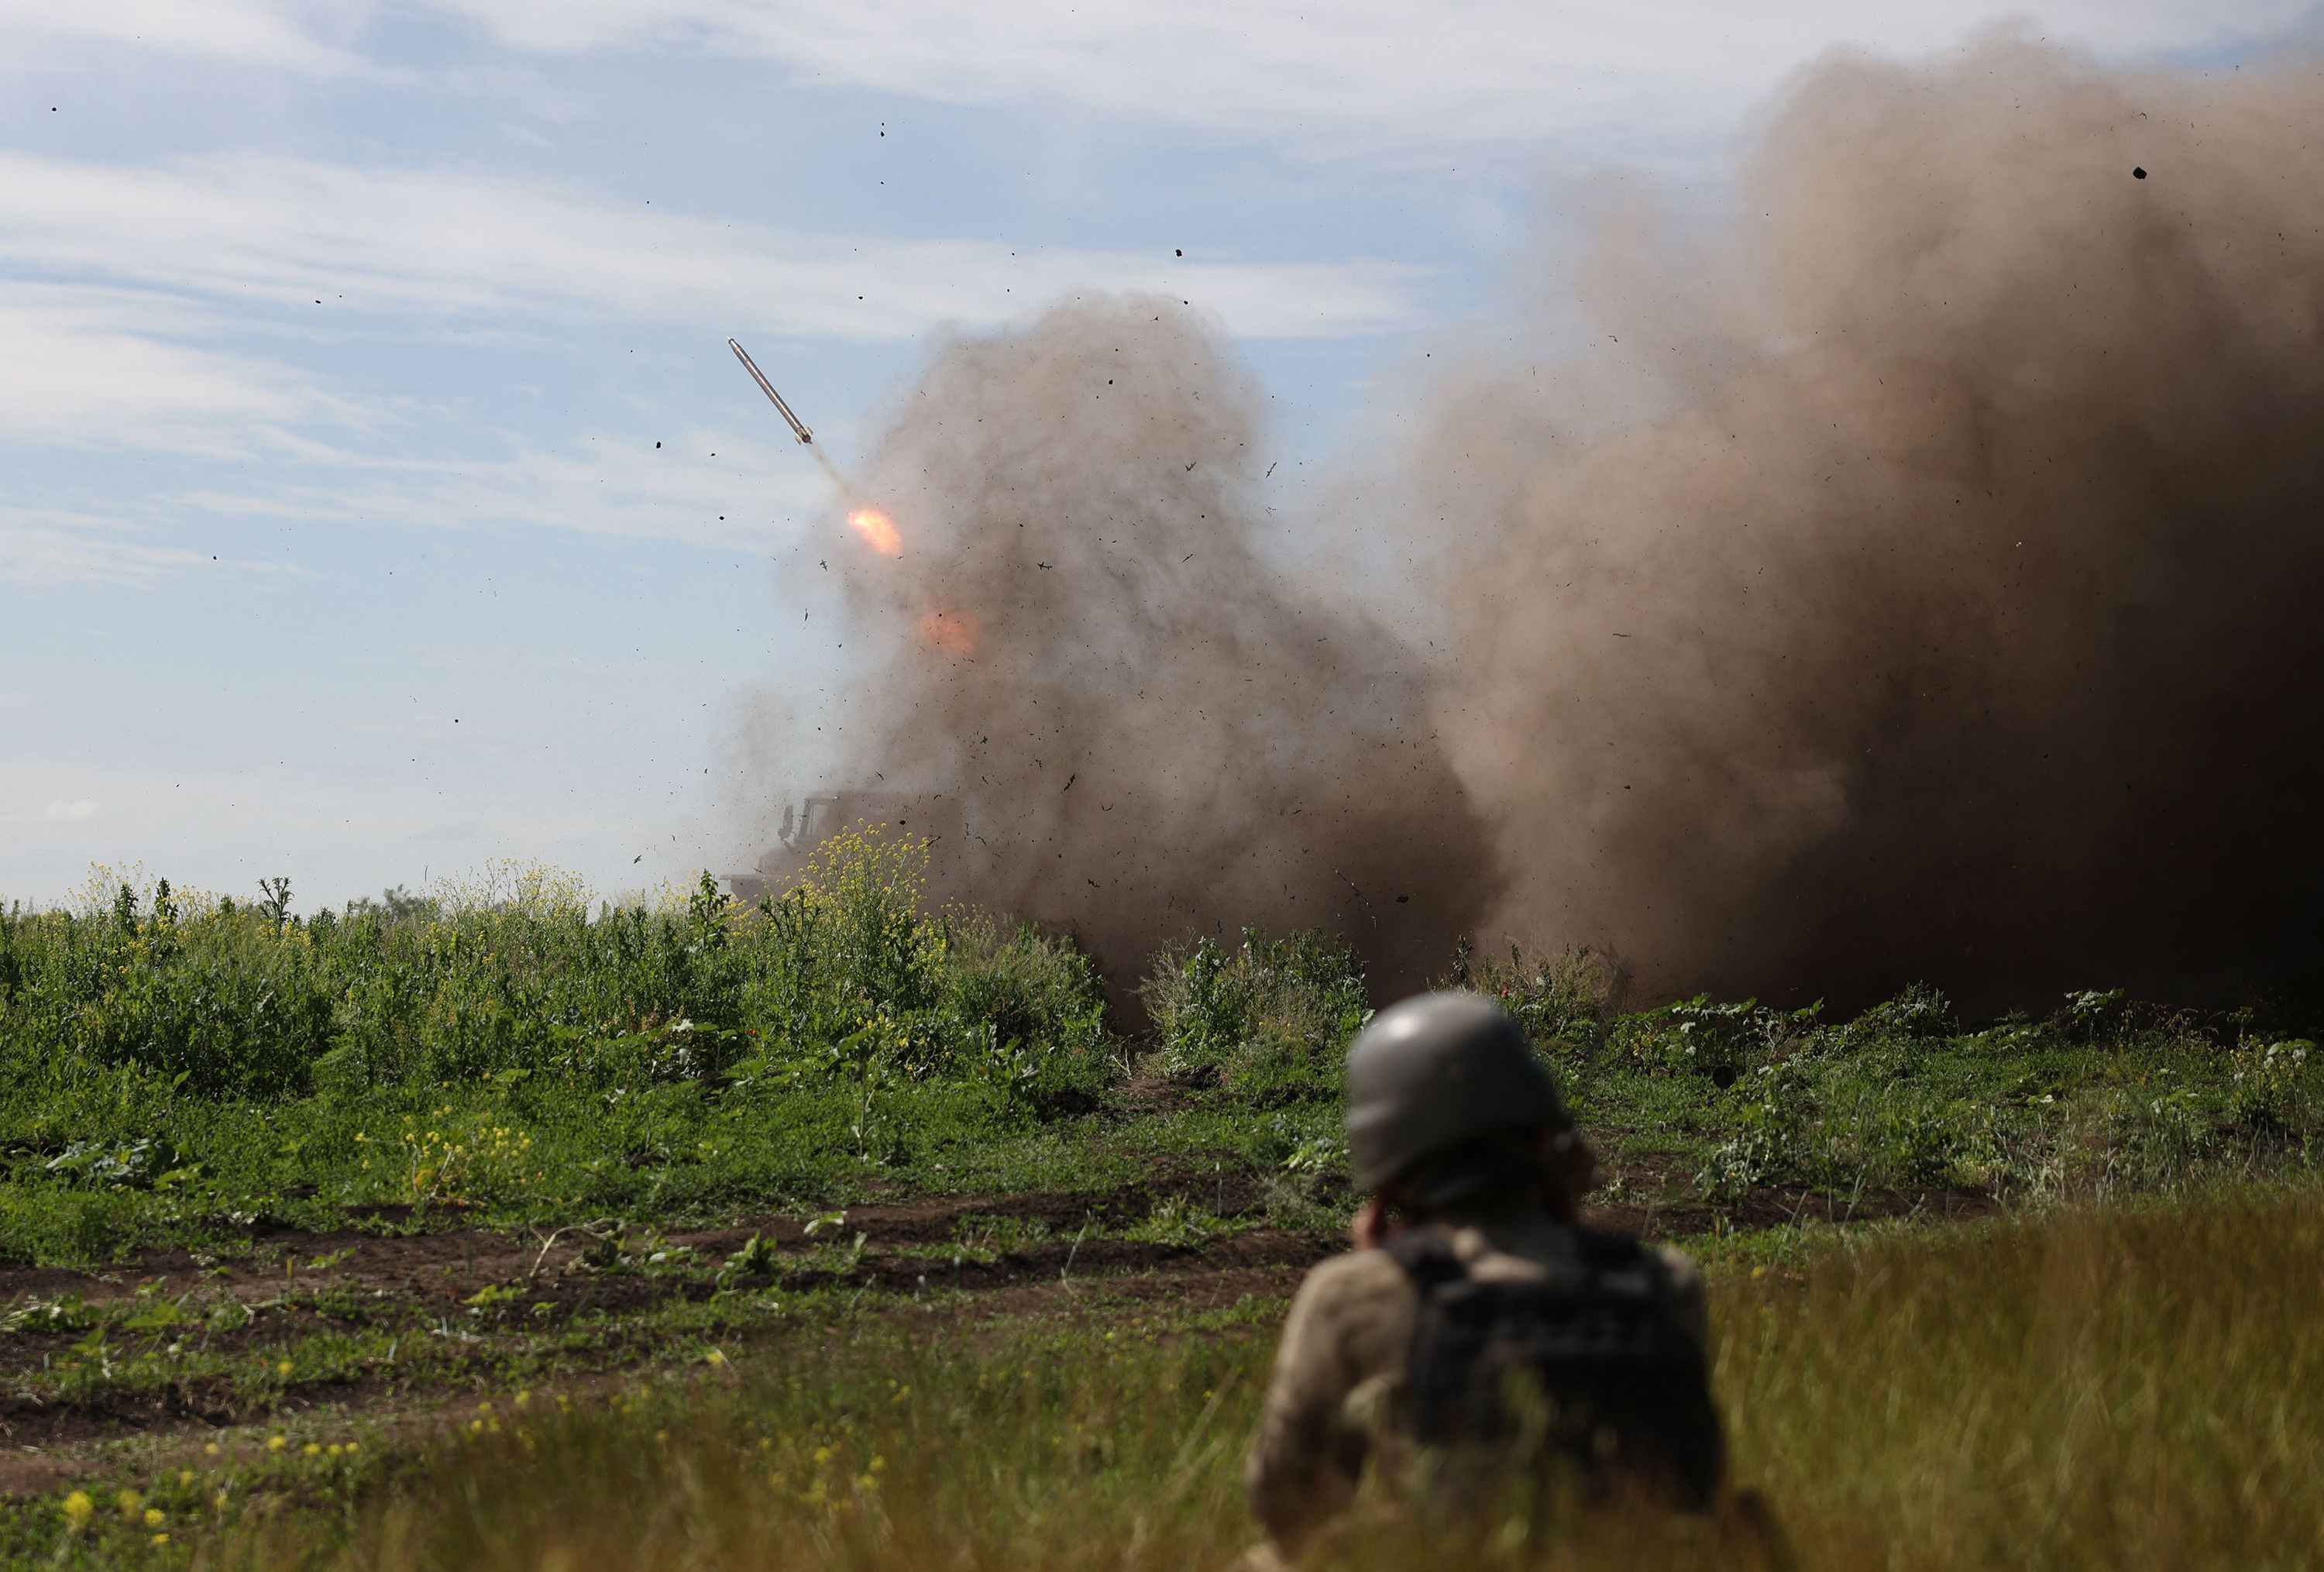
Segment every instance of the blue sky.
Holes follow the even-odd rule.
[[[816,774],[811,728],[771,762],[738,745],[738,717],[755,694],[828,692],[846,659],[841,608],[786,567],[847,544],[835,500],[725,352],[735,334],[838,455],[938,331],[993,328],[1075,290],[1164,288],[1205,310],[1259,369],[1275,399],[1286,513],[1399,376],[1487,306],[1525,238],[1558,230],[1560,180],[1610,164],[1643,166],[1714,200],[1729,147],[1788,72],[1837,47],[1906,56],[1950,48],[1997,19],[2116,58],[2222,56],[2317,29],[2313,7],[2270,1],[2059,0],[2001,13],[1941,4],[1278,4],[1272,0],[863,0],[826,7],[770,0],[0,0],[0,899],[61,899],[98,860],[234,892],[288,873],[307,906],[518,856],[562,864],[609,892],[749,861],[757,808]]]

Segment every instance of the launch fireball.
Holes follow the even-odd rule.
[[[872,508],[860,508],[849,513],[848,522],[874,550],[884,556],[896,557],[901,555],[902,546],[900,536],[893,522],[884,513]]]

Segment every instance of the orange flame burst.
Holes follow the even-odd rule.
[[[848,516],[848,522],[879,554],[892,558],[901,555],[902,544],[900,535],[892,521],[881,512],[869,507],[853,510]]]
[[[963,657],[973,654],[977,645],[979,631],[976,620],[964,612],[933,610],[923,615],[919,621],[919,632],[927,643],[947,654]]]

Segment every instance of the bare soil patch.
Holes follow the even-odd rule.
[[[357,1228],[317,1232],[264,1227],[253,1234],[273,1265],[160,1251],[100,1271],[0,1267],[0,1307],[77,1295],[96,1305],[149,1291],[268,1306],[244,1327],[204,1334],[211,1350],[256,1355],[336,1326],[329,1294],[319,1306],[284,1290],[345,1290],[396,1324],[467,1324],[471,1299],[493,1285],[521,1284],[523,1321],[497,1330],[519,1337],[584,1324],[596,1331],[558,1385],[587,1384],[656,1361],[654,1325],[624,1318],[718,1291],[707,1271],[757,1236],[774,1246],[774,1269],[734,1287],[853,1289],[880,1308],[956,1325],[1051,1314],[1220,1308],[1250,1298],[1286,1298],[1307,1269],[1345,1246],[1334,1236],[1249,1225],[1260,1199],[1251,1179],[1192,1170],[1121,1190],[913,1199],[845,1208],[844,1224],[808,1231],[825,1213],[784,1211],[658,1236],[662,1248],[689,1252],[694,1271],[595,1270],[582,1260],[594,1240],[578,1230],[528,1238],[473,1227],[388,1236]],[[375,1378],[304,1381],[258,1398],[214,1375],[147,1386],[97,1387],[69,1397],[35,1390],[38,1373],[83,1336],[79,1331],[28,1329],[0,1338],[0,1495],[44,1491],[82,1466],[91,1447],[131,1437],[207,1438],[238,1426],[328,1412],[385,1424],[435,1412],[455,1398],[439,1370],[429,1383],[383,1370]],[[1590,1222],[1664,1239],[1700,1234],[1720,1223],[1743,1227],[1914,1216],[1960,1220],[1997,1211],[1993,1197],[1961,1189],[1871,1190],[1846,1197],[1772,1187],[1724,1211],[1704,1204],[1674,1161],[1629,1158]],[[1184,1242],[1121,1236],[1173,1196],[1197,1204],[1223,1224]],[[1038,1225],[1034,1242],[995,1252],[995,1221]],[[480,1350],[475,1381],[491,1380],[488,1356]]]

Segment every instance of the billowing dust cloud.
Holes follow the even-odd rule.
[[[1862,997],[1922,976],[1987,1004],[2114,982],[2200,991],[2281,972],[2316,944],[2324,902],[2324,78],[2310,60],[2190,73],[2107,70],[2060,51],[2002,40],[1917,68],[1842,60],[1809,72],[1762,125],[1742,162],[1735,219],[1659,211],[1652,196],[1603,202],[1588,245],[1526,263],[1536,301],[1479,328],[1480,351],[1426,393],[1425,431],[1396,463],[1406,583],[1286,584],[1252,550],[1258,394],[1185,317],[1140,301],[1065,307],[1021,331],[945,345],[897,409],[870,469],[897,518],[923,531],[859,612],[922,630],[854,700],[881,719],[865,772],[964,794],[973,828],[1000,844],[987,902],[1078,927],[1118,968],[1167,938],[1248,923],[1335,926],[1407,980],[1446,961],[1456,936],[1612,948],[1649,989]],[[1381,594],[1425,598],[1452,653],[1434,664],[1350,607]]]
[[[1357,939],[1386,976],[1410,984],[1442,962],[1445,936],[1480,922],[1497,892],[1485,834],[1436,739],[1428,684],[1406,651],[1360,616],[1285,579],[1254,550],[1255,485],[1261,477],[1258,388],[1176,302],[1129,300],[1059,308],[1022,332],[945,345],[899,406],[867,468],[867,488],[896,527],[898,556],[848,575],[859,622],[900,632],[899,646],[854,698],[856,728],[872,727],[861,775],[894,790],[949,795],[964,808],[969,894],[983,905],[1073,927],[1117,975],[1134,975],[1154,947],[1194,934],[1320,926]]]
[[[1456,767],[1490,820],[1511,888],[1495,920],[1531,933],[1605,939],[1665,987],[1879,992],[1918,976],[1989,999],[2116,980],[2181,985],[2285,957],[2313,943],[2323,888],[2318,814],[2324,565],[2324,81],[2312,64],[2202,76],[2111,75],[2052,51],[1998,42],[1938,69],[1841,64],[1817,72],[1775,119],[1742,183],[1749,222],[1688,258],[1655,243],[1655,225],[1623,214],[1584,274],[1600,282],[1604,358],[1665,403],[1655,418],[1610,431],[1584,424],[1602,384],[1527,398],[1531,375],[1483,374],[1457,393],[1505,411],[1493,426],[1446,424],[1425,460],[1471,555],[1451,588],[1462,667],[1440,698]]]

